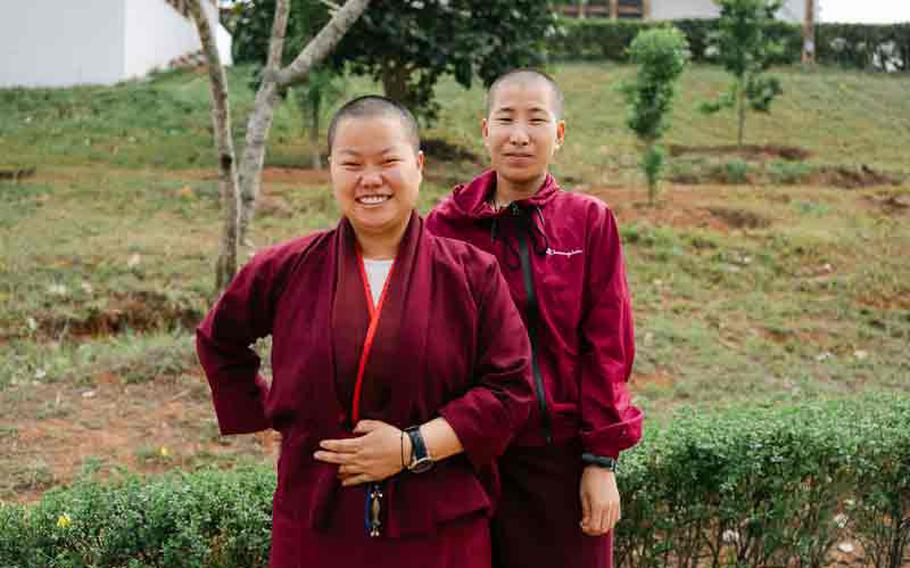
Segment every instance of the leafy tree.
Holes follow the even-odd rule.
[[[783,92],[778,78],[764,74],[775,60],[780,57],[785,48],[782,44],[769,36],[766,31],[782,4],[781,0],[717,0],[721,7],[717,34],[719,58],[724,67],[734,78],[729,91],[719,97],[717,101],[702,104],[701,110],[706,113],[715,113],[722,109],[735,107],[738,119],[737,144],[743,146],[747,106],[756,112],[769,112],[772,100]]]
[[[684,34],[676,28],[660,28],[640,32],[629,46],[630,59],[639,66],[634,82],[623,86],[630,113],[626,123],[636,134],[645,147],[641,162],[641,168],[648,182],[649,192],[649,201],[653,206],[663,165],[664,153],[658,142],[668,125],[667,119],[676,91],[676,83],[686,64],[688,57],[688,45]]]
[[[338,46],[331,57],[334,69],[346,69],[357,75],[368,76],[381,83],[386,96],[403,103],[425,119],[432,120],[437,114],[440,105],[434,100],[434,87],[442,76],[451,75],[465,88],[470,87],[475,76],[488,85],[502,72],[517,66],[538,65],[543,62],[543,44],[545,37],[555,32],[555,18],[546,0],[375,0]],[[253,0],[247,7],[247,16],[239,20],[235,37],[235,57],[237,61],[262,60],[265,51],[269,17],[275,0]],[[307,34],[311,28],[295,24],[293,11],[287,33],[289,43],[299,43],[298,34]],[[326,8],[318,0],[292,0],[309,6],[318,27],[318,13]],[[299,15],[305,10],[295,10]]]

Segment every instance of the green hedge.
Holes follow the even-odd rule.
[[[892,70],[910,70],[910,24],[880,25],[850,24],[819,24],[816,29],[817,60],[822,63],[862,69],[885,68]],[[592,59],[624,62],[628,60],[627,49],[635,35],[643,29],[666,25],[666,22],[647,22],[631,20],[587,19],[560,19],[560,32],[548,40],[548,52],[552,58],[565,60]],[[671,22],[686,34],[694,62],[712,62],[711,52],[712,36],[716,28],[716,20],[692,19]],[[800,62],[803,31],[800,26],[778,20],[766,32],[780,42],[785,50],[775,63],[784,64]]]
[[[900,566],[908,560],[905,553],[910,525],[910,395],[884,395],[782,408],[741,408],[710,416],[680,414],[667,429],[649,429],[644,443],[624,455],[619,479],[625,505],[615,544],[617,565],[632,568],[659,566],[823,566],[832,546],[848,535],[858,539],[876,566]],[[35,506],[0,506],[0,567],[265,567],[267,562],[271,500],[275,479],[269,467],[126,479],[119,483],[83,481],[65,489],[50,491]]]

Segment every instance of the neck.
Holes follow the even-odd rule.
[[[381,233],[376,233],[359,230],[354,226],[354,230],[363,258],[373,260],[383,260],[394,259],[397,253],[398,248],[408,224],[407,221],[393,231],[388,231]]]
[[[540,189],[547,177],[547,172],[545,171],[539,176],[526,182],[516,182],[504,179],[501,174],[497,173],[497,182],[494,197],[495,203],[500,206],[508,205],[514,201],[526,199],[532,196]]]

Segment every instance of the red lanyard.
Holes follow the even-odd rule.
[[[357,255],[359,268],[370,316],[370,321],[359,363],[352,403],[352,425],[356,425],[360,417],[360,402],[362,387],[366,364],[374,341],[381,313],[394,269],[394,259],[391,266],[378,302],[375,306],[361,251],[358,246]]]

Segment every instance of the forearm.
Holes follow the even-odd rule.
[[[420,430],[430,455],[435,461],[439,461],[461,453],[465,450],[454,430],[446,420],[440,417],[430,421],[421,425]],[[406,449],[409,456],[410,454],[410,441],[406,440],[407,445]]]

